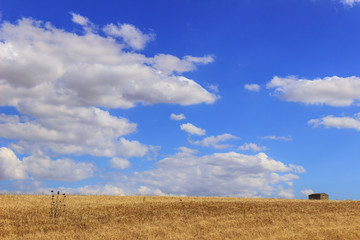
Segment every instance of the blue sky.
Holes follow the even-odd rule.
[[[0,192],[47,193],[54,188],[74,194],[231,196],[246,197],[305,198],[310,192],[327,192],[332,199],[360,199],[360,194],[355,190],[360,183],[358,174],[360,167],[360,69],[357,65],[360,61],[360,2],[356,0],[301,0],[185,1],[88,1],[38,1],[34,2],[1,0],[0,59]]]

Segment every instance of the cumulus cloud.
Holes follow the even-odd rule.
[[[1,137],[13,140],[12,149],[22,153],[33,154],[38,151],[59,154],[74,154],[79,155],[88,154],[96,156],[123,157],[144,156],[149,147],[135,140],[128,140],[124,136],[136,132],[137,125],[124,118],[112,116],[106,109],[134,107],[138,104],[147,104],[165,103],[187,105],[202,103],[213,103],[219,97],[210,93],[194,81],[183,76],[165,73],[160,71],[156,58],[124,50],[124,46],[128,45],[136,49],[142,49],[151,37],[129,24],[108,25],[105,28],[110,37],[105,37],[93,31],[86,31],[82,36],[55,27],[50,24],[24,17],[15,23],[3,22],[1,26],[0,54],[0,86],[1,90],[0,101],[1,106],[12,106],[19,112],[19,116],[0,114]],[[93,25],[89,19],[76,13],[71,13],[73,22],[83,26],[85,30]],[[210,58],[186,56],[183,60],[192,63],[191,71],[197,63],[205,64],[211,62]],[[179,67],[175,63],[174,70]]]
[[[59,181],[76,181],[91,177],[95,170],[95,168],[92,163],[76,162],[68,158],[53,160],[41,153],[27,157],[23,157],[22,161],[18,159],[14,152],[8,148],[2,147],[0,150],[0,179],[25,179],[29,176],[39,179],[43,179]]]
[[[41,154],[39,155],[35,155],[28,157],[23,158],[23,164],[26,170],[29,174],[37,179],[43,179],[59,181],[76,181],[92,177],[94,172],[95,168],[92,163],[76,162],[73,160],[65,158],[62,159],[52,160],[48,157]]]
[[[264,136],[260,138],[263,139],[276,140],[291,141],[293,140],[291,136],[285,137],[287,136],[278,136],[273,135],[269,136]]]
[[[115,157],[116,158],[113,158],[109,161],[110,165],[112,168],[123,169],[129,168],[131,165],[131,164],[127,159]]]
[[[309,124],[313,125],[313,127],[317,127],[322,125],[326,127],[326,128],[333,127],[340,129],[345,128],[355,129],[359,131],[360,131],[360,118],[358,117],[354,118],[350,117],[337,117],[330,115],[329,115],[319,119],[312,119],[308,121],[308,125]]]
[[[136,141],[129,141],[122,137],[118,139],[121,136],[132,133],[136,130],[136,124],[131,123],[126,119],[112,116],[106,111],[96,108],[82,108],[84,107],[75,108],[39,103],[36,108],[31,108],[32,104],[23,103],[17,108],[22,113],[36,119],[29,121],[25,121],[16,115],[10,115],[0,114],[0,126],[2,130],[1,136],[5,138],[18,140],[13,149],[21,149],[26,152],[32,152],[38,149],[45,151],[49,149],[53,152],[59,154],[75,154],[79,155],[86,154],[90,154],[96,156],[111,156],[120,155],[128,157],[133,156],[144,156],[148,147]]]
[[[351,7],[358,3],[360,3],[360,0],[340,0],[341,3],[347,6],[350,6]]]
[[[359,101],[360,99],[360,78],[354,76],[344,78],[335,76],[316,79],[312,80],[304,79],[298,79],[297,77],[293,76],[282,78],[275,76],[267,85],[267,89],[274,89],[273,94],[286,101],[301,102],[307,104],[321,104],[333,106],[349,106]]]
[[[259,197],[276,197],[291,198],[294,196],[292,187],[295,180],[299,179],[297,173],[301,173],[305,171],[304,167],[291,164],[288,165],[271,158],[264,153],[260,153],[255,155],[247,155],[234,152],[216,153],[208,155],[198,156],[198,150],[185,147],[179,147],[177,153],[162,159],[156,163],[156,168],[151,170],[136,172],[128,176],[118,176],[113,183],[107,183],[103,185],[88,185],[76,188],[59,188],[64,192],[75,194],[129,195],[133,194],[152,195],[185,195],[216,196]],[[27,179],[27,182],[19,183],[18,189],[22,192],[35,192],[39,193],[50,192],[41,186],[41,182],[35,182]],[[36,166],[36,162],[33,161],[32,172],[42,176],[45,180],[46,174],[46,168],[50,169],[56,165],[57,160],[50,163],[46,159],[41,162],[48,167],[40,166]],[[64,171],[62,178],[66,175],[79,174],[70,168],[79,168],[75,165],[69,165],[68,168],[61,169],[62,163],[55,167],[60,167],[59,171]],[[31,161],[34,159],[29,159],[26,161]]]
[[[243,145],[238,147],[239,152],[240,151],[243,151],[250,150],[255,152],[264,151],[266,150],[266,147],[264,146],[258,146],[257,144],[253,143],[246,143]]]
[[[170,119],[173,120],[178,121],[186,119],[186,116],[183,114],[175,114],[173,112],[170,116]]]
[[[239,138],[230,134],[226,133],[221,135],[216,136],[212,136],[206,137],[204,139],[196,141],[189,140],[190,143],[196,145],[207,147],[213,147],[216,149],[222,149],[230,147],[232,147],[232,145],[226,144],[220,144],[218,143],[223,142],[234,139],[239,139]]]
[[[199,128],[190,123],[185,123],[187,124],[183,124],[180,126],[181,130],[188,132],[188,133],[193,135],[197,135],[201,136],[206,134],[206,130]]]
[[[25,169],[22,163],[11,149],[3,147],[1,147],[0,150],[0,180],[11,179],[23,179],[27,178],[27,173],[26,175]]]
[[[245,84],[244,87],[245,89],[250,91],[259,92],[261,90],[261,86],[257,84]]]
[[[4,92],[11,91],[6,95],[1,97],[2,103],[13,106],[18,104],[24,97],[33,98],[41,93],[49,92],[45,97],[51,102],[57,102],[57,104],[122,108],[134,107],[136,103],[152,104],[157,103],[171,103],[185,105],[200,103],[213,103],[218,97],[208,92],[194,81],[182,76],[177,76],[160,73],[153,63],[155,58],[148,58],[143,55],[124,51],[123,45],[111,38],[105,38],[100,35],[87,32],[83,37],[31,19],[24,18],[13,24],[6,22],[2,24],[1,29],[2,34],[0,46],[1,53],[1,86]],[[188,57],[192,61],[196,61]]]
[[[292,181],[300,178],[292,172],[292,168],[279,161],[272,159],[262,152],[256,155],[246,155],[234,152],[220,153],[216,153],[209,155],[199,156],[195,155],[197,152],[187,148],[180,148],[178,153],[172,156],[167,157],[157,162],[157,169],[148,171],[135,173],[135,178],[145,186],[152,189],[160,189],[163,193],[179,195],[226,196],[267,196],[292,197],[291,192]],[[287,188],[281,188],[285,184]]]
[[[146,43],[154,39],[156,35],[152,34],[145,34],[143,33],[137,28],[133,25],[129,24],[122,24],[118,23],[117,25],[111,24],[106,25],[103,29],[103,30],[107,35],[118,38],[122,38],[125,44],[135,50],[139,50],[144,49]]]

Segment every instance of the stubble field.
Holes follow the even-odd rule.
[[[336,201],[261,199],[198,197],[104,196],[67,196],[65,211],[60,217],[50,217],[49,213],[51,208],[51,196],[45,195],[12,195],[2,194],[0,198],[0,239],[165,239],[309,239],[360,239],[360,201]]]

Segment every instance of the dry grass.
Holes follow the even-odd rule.
[[[147,197],[140,196],[128,197],[106,196],[68,196],[66,211],[61,217],[55,218],[49,217],[51,196],[37,195],[0,195],[0,239],[164,239],[287,239],[360,239],[360,201],[326,201],[230,198],[170,197]]]

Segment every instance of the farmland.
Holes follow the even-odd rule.
[[[24,195],[2,194],[0,198],[0,239],[331,239],[360,239],[360,201],[334,201],[267,199],[230,198],[210,197],[166,197],[144,196],[67,196],[65,212],[59,217],[51,217],[49,213],[51,209],[51,195]]]

